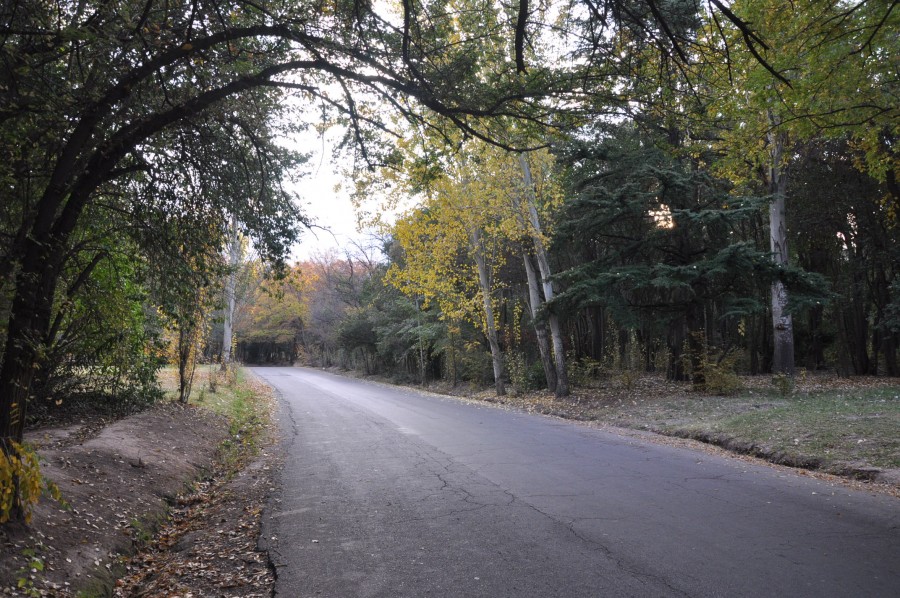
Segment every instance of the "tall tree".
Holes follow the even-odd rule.
[[[538,200],[535,191],[535,184],[528,158],[523,154],[519,154],[517,161],[522,173],[523,187],[525,198],[524,208],[527,213],[527,233],[531,238],[533,244],[535,257],[541,277],[540,289],[543,295],[543,304],[552,302],[555,294],[553,277],[546,247],[545,235],[538,211]],[[548,316],[553,346],[553,356],[555,368],[555,386],[553,390],[557,396],[564,397],[569,395],[569,386],[565,360],[565,352],[558,314],[550,310]],[[526,270],[530,266],[528,258],[526,257]]]
[[[363,160],[378,159],[369,143],[386,130],[375,103],[383,101],[407,118],[416,119],[426,108],[444,113],[452,125],[484,138],[488,134],[477,118],[508,109],[534,119],[547,112],[532,100],[547,94],[540,85],[542,68],[523,78],[496,60],[500,28],[485,36],[473,35],[497,9],[485,4],[468,13],[443,13],[443,8],[409,4],[405,29],[367,4],[337,3],[322,11],[319,2],[245,2],[241,0],[200,0],[188,4],[157,1],[86,2],[76,6],[44,0],[13,0],[0,8],[0,135],[4,139],[3,196],[5,223],[0,274],[4,296],[4,344],[0,378],[0,441],[21,439],[35,372],[46,365],[46,347],[57,307],[62,273],[77,253],[76,232],[105,207],[127,213],[140,243],[161,247],[174,239],[153,230],[166,230],[168,216],[190,209],[207,220],[197,229],[219,244],[232,212],[267,260],[279,261],[293,239],[297,215],[279,184],[286,155],[258,128],[280,103],[279,89],[291,89],[346,121]],[[223,156],[213,150],[229,144],[202,145],[209,135],[241,141]],[[230,167],[256,172],[250,187]],[[217,194],[220,186],[242,186],[241,193]],[[126,205],[104,205],[104,197],[125,198]],[[163,194],[150,192],[163,185]]]
[[[408,295],[420,294],[429,302],[437,302],[445,316],[452,320],[467,319],[480,325],[490,351],[497,395],[505,394],[503,359],[495,314],[497,281],[494,274],[503,261],[503,238],[498,232],[499,222],[494,211],[488,209],[488,199],[475,181],[478,173],[473,170],[468,156],[458,156],[453,171],[433,182],[432,196],[422,206],[398,221],[394,228],[394,236],[404,249],[405,257],[402,268],[395,265],[388,275],[389,280]]]
[[[664,336],[670,355],[668,376],[683,380],[690,370],[694,384],[702,385],[706,339],[716,319],[740,319],[760,309],[755,282],[767,282],[773,269],[767,253],[734,238],[734,232],[758,210],[759,201],[730,195],[727,183],[710,175],[701,161],[669,142],[669,138],[628,125],[597,129],[595,140],[578,140],[567,146],[560,160],[571,165],[572,198],[555,243],[560,249],[574,242],[589,258],[559,274],[564,288],[557,301],[573,307],[604,306],[621,327],[639,330],[643,336]]]
[[[752,22],[755,32],[770,43],[770,64],[781,76],[775,77],[752,56],[738,54],[726,65],[706,64],[704,74],[716,73],[708,81],[709,89],[723,94],[708,104],[711,115],[726,118],[720,137],[732,180],[740,183],[756,176],[764,185],[771,198],[769,214],[770,246],[774,263],[780,268],[789,264],[789,225],[786,221],[790,169],[800,143],[817,136],[849,136],[869,151],[859,164],[882,180],[894,179],[899,165],[897,150],[879,140],[897,135],[898,87],[888,56],[900,51],[896,36],[890,33],[899,21],[894,6],[875,2],[846,3],[835,0],[820,0],[803,4],[751,0],[733,3],[730,9],[746,22]],[[771,304],[775,372],[794,373],[793,323],[788,299],[789,291],[780,279],[772,285]],[[746,37],[740,26],[727,31],[712,15],[700,39],[733,47]]]
[[[227,370],[233,359],[233,334],[237,303],[238,279],[238,271],[241,264],[242,245],[236,219],[232,218],[227,239],[228,261],[228,272],[224,287],[223,324],[223,339],[221,361],[221,367],[223,371]]]

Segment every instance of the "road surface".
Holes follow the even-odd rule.
[[[283,471],[263,518],[263,546],[269,550],[277,571],[276,595],[286,597],[445,597],[804,596],[900,597],[900,499],[864,493],[768,467],[616,435],[581,424],[339,377],[316,370],[296,368],[258,368],[254,371],[279,391],[286,457]]]

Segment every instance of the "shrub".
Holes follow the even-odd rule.
[[[17,506],[21,509],[26,523],[30,523],[33,507],[45,489],[56,501],[60,499],[59,490],[56,485],[41,476],[38,456],[33,450],[13,441],[9,441],[8,451],[0,451],[0,524],[8,522]]]
[[[704,386],[704,392],[711,394],[722,395],[733,395],[743,389],[743,384],[740,378],[735,371],[737,359],[737,355],[732,355],[719,360],[716,360],[706,357],[703,362]]]

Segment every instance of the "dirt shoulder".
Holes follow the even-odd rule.
[[[258,452],[245,461],[241,451],[230,451],[230,462],[223,463],[223,447],[240,443],[241,430],[234,431],[228,419],[204,409],[166,402],[101,428],[92,422],[30,432],[26,440],[38,449],[44,475],[59,486],[66,505],[44,497],[35,508],[31,525],[0,526],[0,595],[31,596],[108,596],[115,585],[118,596],[269,596],[274,579],[266,555],[256,549],[260,512],[271,483],[273,430],[257,441]]]
[[[87,590],[107,584],[116,571],[122,555],[128,554],[165,515],[169,503],[186,490],[188,484],[212,470],[217,449],[229,432],[225,419],[194,408],[166,403],[108,425],[85,439],[85,431],[92,429],[89,423],[58,429],[38,430],[28,433],[25,440],[38,449],[44,475],[59,486],[65,505],[44,496],[34,510],[32,524],[0,527],[0,539],[4,547],[0,563],[0,586],[22,594],[46,592],[61,593]]]

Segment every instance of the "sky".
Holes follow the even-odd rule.
[[[343,165],[334,161],[333,151],[341,132],[331,129],[323,137],[311,132],[299,135],[290,142],[297,149],[310,155],[308,174],[293,183],[287,183],[288,188],[297,194],[299,206],[314,226],[301,232],[301,242],[292,249],[292,261],[302,261],[331,252],[336,252],[343,257],[347,251],[356,255],[362,247],[369,257],[377,257],[381,235],[371,229],[359,231],[357,225],[358,218],[349,194],[354,186],[353,181],[344,178],[341,173]],[[363,207],[370,215],[376,212],[383,223],[391,224],[401,212],[417,203],[414,198],[409,198],[393,209],[384,208],[384,197],[374,196],[369,198]]]
[[[298,195],[301,209],[313,224],[314,228],[303,231],[300,242],[293,250],[294,259],[307,259],[317,254],[324,253],[331,249],[341,249],[349,245],[351,240],[361,236],[356,229],[356,217],[348,190],[349,186],[333,170],[330,153],[323,158],[319,152],[314,158],[312,173],[298,181],[292,187]]]
[[[340,165],[334,163],[333,151],[340,133],[331,129],[322,137],[313,132],[303,133],[292,140],[292,144],[297,149],[310,155],[308,174],[293,183],[288,183],[288,188],[297,194],[300,208],[313,224],[313,228],[302,230],[300,242],[293,248],[292,255],[293,260],[304,260],[333,251],[343,254],[345,249],[352,249],[352,241],[362,243],[369,235],[357,230],[357,218],[350,197],[351,181],[346,180],[339,174]]]

